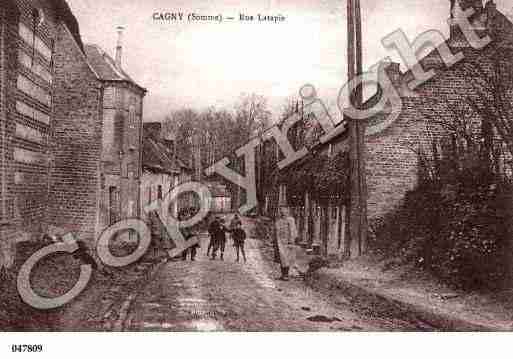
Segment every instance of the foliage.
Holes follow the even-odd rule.
[[[271,115],[264,97],[253,94],[242,94],[233,111],[223,109],[209,108],[203,111],[198,111],[188,108],[175,111],[166,118],[164,129],[175,137],[177,153],[183,159],[189,162],[194,152],[198,150],[201,154],[201,167],[206,168],[222,158],[231,154],[240,146],[270,123]]]
[[[339,152],[336,156],[329,158],[325,158],[322,164],[323,168],[316,172],[314,172],[314,188],[317,193],[318,199],[322,202],[328,202],[332,200],[339,203],[344,202],[348,195],[349,167],[349,160],[347,152]]]
[[[313,153],[306,156],[299,165],[289,170],[280,172],[279,178],[276,178],[277,183],[287,184],[288,195],[297,201],[301,202],[305,192],[310,192],[311,198],[325,204],[332,203],[342,203],[347,199],[348,189],[349,160],[346,152],[341,152],[332,157],[320,155]]]
[[[437,98],[421,107],[424,117],[428,119],[428,130],[434,135],[430,149],[419,149],[418,153],[420,168],[419,186],[408,194],[399,209],[371,225],[374,235],[370,242],[371,248],[376,252],[386,257],[395,257],[406,263],[413,263],[455,286],[471,289],[496,287],[511,281],[512,257],[511,225],[512,221],[513,187],[510,181],[513,150],[513,128],[511,124],[512,107],[510,98],[513,78],[509,67],[512,51],[501,48],[497,48],[477,61],[466,62],[459,68],[460,76],[467,79],[468,94],[457,101],[442,102]],[[436,140],[442,134],[443,141]],[[422,101],[429,101],[427,96]]]
[[[398,210],[372,226],[374,237],[370,244],[374,251],[386,257],[398,257],[406,263],[413,263],[419,267],[429,271],[448,283],[466,289],[491,288],[499,285],[506,276],[509,267],[509,230],[511,193],[513,187],[503,180],[494,176],[486,161],[460,161],[454,156],[443,156],[430,165],[429,161],[421,156],[421,178],[419,187],[407,194],[403,204]]]

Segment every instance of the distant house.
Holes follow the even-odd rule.
[[[207,183],[207,187],[209,188],[212,198],[210,204],[210,210],[215,213],[219,213],[230,212],[232,207],[231,194],[226,187],[227,186],[217,183]]]
[[[179,158],[174,149],[173,141],[167,138],[162,133],[162,127],[160,122],[144,123],[143,138],[142,169],[141,186],[142,199],[141,204],[141,214],[146,217],[144,207],[159,199],[164,199],[174,187],[191,180],[192,176],[192,171],[184,161]],[[173,203],[172,215],[177,216],[179,210],[191,206],[191,196],[186,194]]]

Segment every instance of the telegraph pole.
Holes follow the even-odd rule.
[[[352,139],[352,145],[351,185],[350,202],[348,208],[346,219],[349,230],[347,231],[348,239],[346,242],[345,254],[353,256],[362,254],[365,249],[367,221],[366,209],[365,168],[363,155],[364,137],[365,129],[360,120],[350,120],[349,126]],[[360,0],[348,0],[347,5],[347,10],[348,46],[347,50],[348,56],[348,81],[352,80],[363,73],[362,27],[361,20],[361,11]],[[362,106],[363,102],[363,88],[360,86],[349,94],[349,98],[353,106],[358,108]]]

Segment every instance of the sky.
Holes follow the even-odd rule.
[[[242,93],[255,93],[266,97],[272,111],[277,116],[289,98],[296,97],[302,85],[312,84],[335,117],[337,96],[346,79],[346,0],[251,0],[251,5],[243,5],[237,0],[67,0],[78,21],[84,42],[97,44],[113,56],[117,39],[116,26],[125,26],[123,45],[123,68],[141,85],[149,90],[144,102],[144,121],[159,121],[174,110],[186,107],[201,109],[209,107],[232,109]],[[398,54],[384,49],[380,42],[381,38],[400,28],[412,39],[424,31],[435,29],[447,35],[450,0],[362,0],[364,68],[368,68],[387,56],[400,63]],[[236,20],[219,23],[163,21],[154,21],[153,14],[166,12],[190,14],[234,16]],[[255,16],[259,14],[286,17],[283,22],[238,22],[241,13]],[[513,14],[512,0],[495,0],[500,10]]]

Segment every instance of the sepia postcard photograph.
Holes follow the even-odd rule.
[[[30,353],[55,357],[90,355],[156,356],[182,342],[184,356],[326,356],[356,344],[360,349],[345,354],[383,356],[389,346],[395,359],[405,344],[411,357],[449,356],[457,346],[468,349],[466,357],[503,354],[479,350],[492,347],[482,338],[510,340],[513,329],[513,1],[507,0],[255,0],[244,2],[232,0],[0,0],[0,333],[0,358]],[[461,340],[444,342],[455,334]]]

